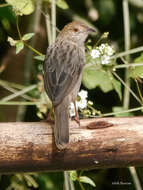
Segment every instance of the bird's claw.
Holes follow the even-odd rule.
[[[80,121],[78,117],[73,117],[75,118],[71,118],[80,126]]]

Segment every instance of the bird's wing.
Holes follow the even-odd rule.
[[[77,47],[72,44],[68,45],[69,44],[61,45],[59,46],[55,43],[48,48],[45,61],[44,64],[44,79],[45,89],[49,97],[52,101],[54,105],[58,105],[63,99],[63,98],[69,94],[77,82],[82,71],[84,60],[84,53]]]

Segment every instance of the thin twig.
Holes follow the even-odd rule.
[[[18,35],[20,39],[21,40],[22,40],[22,36],[19,28],[19,20],[17,15],[16,20],[16,24]]]
[[[124,87],[128,89],[128,90],[138,102],[142,105],[142,102],[131,89],[121,78],[117,75],[117,72],[116,74],[113,70],[112,72],[117,79],[124,85]]]
[[[136,84],[138,92],[142,102],[143,102],[143,97],[138,83],[137,79],[135,79]]]
[[[124,28],[124,35],[125,45],[125,49],[127,52],[130,48],[130,29],[129,14],[128,0],[123,0],[123,12]],[[129,108],[130,96],[130,85],[129,70],[126,69],[125,72],[125,82],[127,87],[128,85],[128,88],[125,87],[124,89],[124,93],[123,106],[126,110],[127,109]],[[129,61],[130,58],[128,54],[126,57],[127,62],[128,61]]]
[[[0,80],[0,86],[1,86],[7,90],[13,93],[15,93],[19,92],[19,91],[11,87],[6,83],[4,82],[3,84]],[[21,94],[22,95],[19,95],[27,100],[33,101],[33,97],[32,99],[31,97],[27,95]],[[7,97],[8,97],[8,96],[7,95]]]
[[[80,186],[82,190],[86,190],[85,189],[81,182],[79,181],[78,181]]]
[[[50,26],[54,26],[56,28],[56,32],[58,32],[58,33],[61,31],[58,28],[56,25],[54,25],[51,23],[51,20],[49,16],[47,16],[47,13],[46,13],[40,9],[39,10],[45,16],[46,19],[49,20]],[[49,13],[48,13],[49,14]]]
[[[42,103],[40,102],[29,102],[15,101],[10,101],[6,102],[4,101],[0,101],[0,105],[23,105],[27,106],[28,105],[37,105]]]
[[[45,55],[41,53],[37,50],[28,44],[24,41],[24,45],[26,46],[30,49],[35,53],[40,56],[41,56]]]
[[[113,71],[115,69],[120,69],[124,68],[133,67],[143,66],[143,63],[131,63],[127,64],[116,65],[113,67]]]
[[[129,167],[129,170],[133,179],[134,183],[135,186],[137,190],[142,190],[141,184],[138,177],[135,167]]]
[[[14,88],[18,89],[22,89],[26,87],[26,86],[19,84],[11,82],[10,82],[3,80],[0,79],[0,84],[2,87],[6,87],[5,86]]]
[[[51,23],[50,19],[50,15],[49,15],[47,6],[45,7],[46,11],[45,21],[46,23],[46,28],[48,40],[48,44],[51,45],[52,41],[51,27],[51,25],[50,21]],[[42,13],[43,13],[43,12],[42,11]]]
[[[71,190],[75,190],[74,184],[72,180],[71,180],[69,176],[69,185],[71,189]]]
[[[23,41],[24,45],[28,47],[28,48],[32,50],[32,52],[36,53],[38,55],[42,56],[44,55],[30,45],[26,43],[26,42],[22,40],[22,36],[20,31],[18,19],[18,17],[17,15],[16,23],[18,34],[21,41]]]
[[[102,114],[101,116],[99,115],[100,116],[89,115],[90,118],[98,118],[105,117],[112,116],[120,114],[133,112],[143,110],[143,106],[141,107],[139,107],[126,110],[122,111],[114,112]]]
[[[136,53],[143,51],[143,46],[142,46],[132,49],[122,52],[119,53],[111,57],[113,59],[125,56]]]
[[[52,42],[55,42],[56,36],[56,27],[55,29],[56,23],[56,0],[52,0],[51,7],[51,12],[52,26]]]
[[[143,66],[143,63],[130,63],[126,64],[122,64],[113,66],[113,69],[112,67],[113,71],[117,69],[122,69],[132,67],[136,67]],[[94,63],[89,63],[85,65],[84,68],[87,68],[92,66],[96,66],[96,64]],[[96,68],[92,68],[90,69],[94,69]]]
[[[69,178],[68,174],[65,170],[64,172],[64,190],[70,190],[69,182],[68,178]]]
[[[26,93],[38,87],[36,86],[38,85],[33,85],[29,86],[23,89],[24,90],[17,91],[14,93],[8,96],[1,99],[0,101],[5,101],[5,102],[13,99]]]
[[[0,81],[0,86],[1,86],[5,89],[9,91],[14,93],[16,91],[14,89],[5,83],[2,83],[2,81]]]

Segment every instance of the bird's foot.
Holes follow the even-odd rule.
[[[74,120],[80,127],[80,122],[79,117],[76,116],[71,119]]]
[[[54,124],[56,122],[50,118],[48,118],[44,121]]]
[[[47,122],[54,124],[54,119],[53,112],[53,108],[51,108],[46,119],[44,120]]]

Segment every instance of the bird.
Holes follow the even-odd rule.
[[[58,149],[62,150],[66,148],[69,142],[69,106],[71,102],[75,102],[81,84],[82,76],[82,71],[85,64],[85,48],[84,43],[90,33],[96,32],[96,30],[83,23],[79,21],[72,21],[66,25],[60,32],[57,37],[54,43],[51,44],[47,49],[43,68],[44,72],[44,87],[46,92],[52,103],[54,109],[55,117],[55,123],[53,129],[55,139],[55,143]]]

